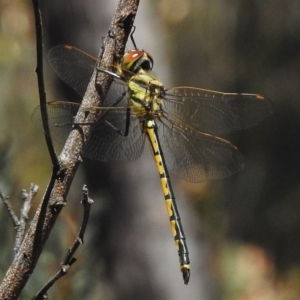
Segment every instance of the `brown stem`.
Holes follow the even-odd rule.
[[[7,272],[0,286],[0,299],[17,299],[32,273],[55,222],[61,210],[66,203],[67,194],[80,161],[84,142],[82,136],[77,130],[73,130],[70,135],[62,152],[59,159],[62,170],[57,174],[53,174],[48,188],[43,199],[48,205],[41,204],[37,211],[20,248],[18,253]],[[124,51],[127,40],[131,30],[138,6],[140,0],[120,0],[109,29],[109,33],[104,40],[104,50],[101,62],[101,65],[110,65],[114,63],[116,57],[121,57]],[[100,91],[95,86],[96,71],[95,71],[82,102],[82,106],[99,106],[103,97],[107,92],[111,81],[108,75],[100,73],[97,77],[97,86],[101,86]],[[90,113],[87,120],[84,111],[80,109],[74,122],[96,122],[98,116]],[[85,126],[84,130],[84,139],[88,140],[91,134],[92,126]],[[41,208],[45,209],[45,218],[42,218],[44,224],[38,223]],[[40,230],[41,234],[36,235],[36,230]],[[50,193],[49,202],[46,200]],[[49,188],[53,184],[53,189]]]

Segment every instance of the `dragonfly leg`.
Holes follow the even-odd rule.
[[[125,130],[124,132],[119,129],[108,121],[106,120],[105,119],[105,123],[118,133],[123,136],[125,137],[128,136],[130,121],[130,110],[131,109],[127,108],[126,115],[126,119]]]
[[[126,116],[125,131],[123,132],[111,123],[109,121],[105,120],[105,123],[111,127],[114,130],[123,136],[128,136],[130,121],[130,109],[131,108],[127,107],[126,112]],[[114,107],[118,105],[123,99],[126,94],[126,92],[124,92],[115,102],[111,107]],[[110,112],[109,108],[103,113],[102,118]]]
[[[134,47],[134,49],[138,50],[137,49],[137,47],[135,41],[133,37],[133,35],[136,29],[136,26],[133,26],[132,29],[132,31],[130,35],[130,38]]]
[[[109,121],[105,120],[105,123],[111,127],[113,127],[111,128],[124,136],[127,136],[128,134],[129,127],[130,121],[130,108],[128,107],[126,111],[126,124],[125,131],[124,133],[112,124]],[[105,118],[105,116],[109,114],[111,106],[112,107],[116,107],[123,99],[126,94],[126,92],[124,92],[110,107],[105,110],[101,116],[101,118]],[[84,123],[73,122],[71,123],[55,124],[56,127],[62,127],[68,125],[73,125],[74,127],[79,125],[84,126],[90,126],[95,124],[96,123],[82,122]],[[85,118],[87,118],[89,111],[86,111],[85,114]]]
[[[111,76],[118,79],[122,80],[122,77],[121,76],[117,74],[112,71],[106,70],[98,67],[95,69],[99,72],[101,72]]]

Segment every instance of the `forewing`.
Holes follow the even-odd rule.
[[[164,100],[164,109],[172,119],[172,115],[198,130],[213,134],[222,134],[237,130],[248,128],[257,124],[269,115],[273,113],[273,106],[271,102],[260,95],[248,94],[236,94],[224,93],[201,89],[185,87],[176,87],[167,91]]]
[[[96,59],[82,51],[74,47],[65,45],[59,45],[54,47],[50,50],[48,54],[48,58],[49,62],[53,69],[60,78],[77,92],[81,96],[83,96],[85,92],[91,77],[97,61]]]
[[[167,165],[171,172],[188,181],[195,182],[199,182],[205,180],[225,178],[234,174],[241,170],[244,166],[244,158],[237,148],[227,141],[204,133],[192,131],[168,122],[164,121],[159,124],[159,135],[163,152]]]

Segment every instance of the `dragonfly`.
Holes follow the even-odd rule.
[[[198,88],[182,86],[166,89],[163,84],[152,74],[153,58],[149,53],[143,50],[134,49],[125,53],[121,61],[114,66],[97,70],[111,76],[113,81],[102,107],[85,108],[87,112],[91,109],[99,109],[100,119],[94,124],[78,124],[82,126],[93,126],[92,134],[84,149],[84,156],[92,159],[109,162],[120,162],[133,161],[139,158],[143,150],[146,138],[150,143],[158,172],[178,255],[184,283],[188,284],[190,277],[190,262],[188,249],[184,232],[169,175],[169,171],[188,181],[199,182],[205,180],[220,179],[233,175],[244,168],[244,158],[236,146],[219,136],[254,126],[273,113],[273,107],[271,102],[260,94],[226,93]],[[58,45],[49,51],[49,61],[52,67],[59,77],[76,91],[80,96],[84,96],[85,91],[98,62],[96,58],[75,47],[66,45]],[[52,137],[65,139],[74,127],[74,118],[81,104],[61,101],[52,101],[47,104],[48,115]],[[38,107],[34,112],[32,118],[34,123],[40,124],[40,112]]]

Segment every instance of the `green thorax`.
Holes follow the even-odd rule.
[[[140,69],[136,75],[132,76],[128,82],[129,92],[129,104],[136,115],[141,119],[158,118],[162,113],[162,109],[164,92],[164,88],[163,84],[159,81],[150,73]]]

